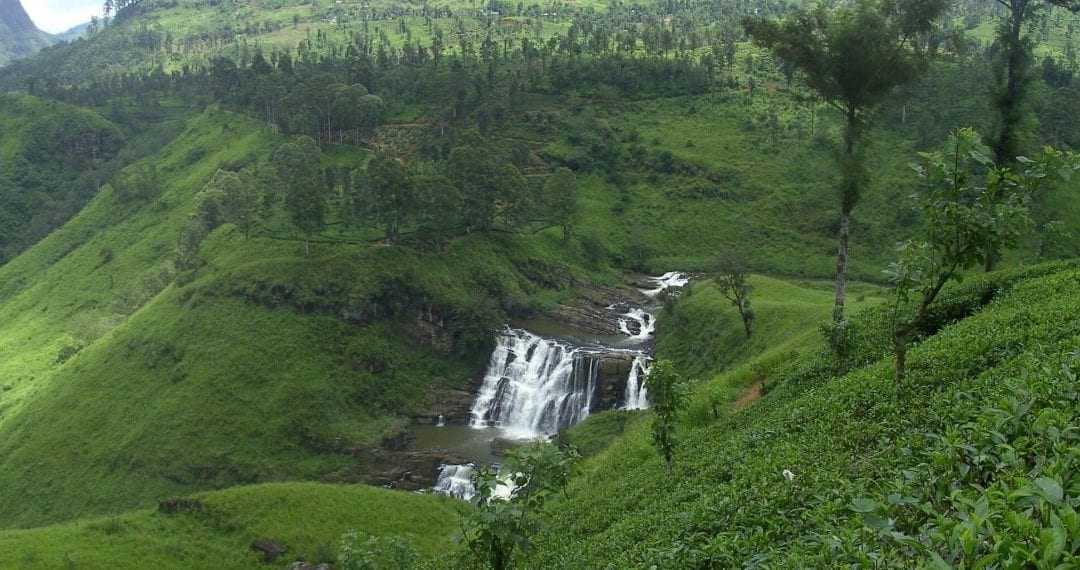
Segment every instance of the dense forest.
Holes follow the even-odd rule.
[[[1070,568],[1080,563],[1077,374],[1080,370],[1080,120],[1079,4],[1071,0],[856,0],[828,3],[739,0],[511,2],[373,0],[107,0],[80,38],[46,38],[5,60],[4,15],[22,6],[0,0],[0,568],[735,568]]]

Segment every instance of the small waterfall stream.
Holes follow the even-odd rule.
[[[439,472],[437,482],[434,488],[434,492],[467,501],[471,500],[477,492],[471,479],[476,467],[472,464],[462,465],[442,465]]]
[[[649,408],[647,389],[644,382],[648,375],[651,365],[651,361],[646,355],[638,355],[634,360],[627,382],[624,409],[629,410],[641,410]]]

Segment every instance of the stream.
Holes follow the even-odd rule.
[[[525,441],[550,438],[562,430],[581,422],[592,413],[612,409],[640,410],[649,408],[647,385],[652,337],[656,329],[655,312],[660,302],[654,301],[641,306],[629,306],[623,303],[606,307],[614,314],[618,329],[610,334],[588,334],[570,330],[552,320],[541,319],[531,323],[530,330],[508,327],[499,335],[478,393],[474,395],[469,426],[419,425],[413,427],[416,448],[450,450],[470,463],[441,465],[433,492],[469,501],[475,494],[471,478],[478,465],[498,466],[502,452],[506,447]],[[639,290],[648,299],[657,299],[663,291],[680,289],[690,281],[683,273],[672,272],[646,280],[651,287]],[[608,370],[626,370],[625,375],[612,380]],[[506,496],[513,491],[500,485],[498,494]]]

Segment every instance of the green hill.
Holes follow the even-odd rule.
[[[798,351],[777,362],[766,352],[743,359],[744,366],[756,367],[767,392],[761,400],[739,409],[689,415],[673,474],[666,473],[649,439],[648,422],[631,423],[626,433],[581,466],[564,499],[556,504],[528,567],[728,567],[752,561],[767,567],[968,567],[973,564],[1069,567],[1077,563],[1077,443],[1076,377],[1080,363],[1080,270],[1072,264],[1044,266],[987,276],[954,289],[941,309],[940,330],[922,341],[912,354],[912,374],[904,384],[893,383],[883,310],[864,311],[855,319],[860,338],[855,370],[833,377],[831,365],[812,350]],[[698,385],[699,395],[747,384],[738,367]],[[731,310],[717,303],[713,312],[697,311],[690,324]],[[759,332],[778,341],[786,326],[774,324]],[[697,291],[680,304],[697,305]]]

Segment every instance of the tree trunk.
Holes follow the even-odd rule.
[[[1001,94],[998,102],[1001,124],[998,139],[994,147],[996,161],[999,166],[1007,165],[1014,160],[1018,153],[1017,133],[1021,120],[1021,106],[1025,76],[1028,70],[1026,46],[1022,42],[1023,23],[1029,0],[1010,0],[1005,41],[1006,57],[1006,81],[1005,90]]]
[[[844,319],[846,296],[848,256],[850,225],[850,214],[846,211],[841,214],[838,250],[836,262],[835,297],[834,303],[833,320],[834,325],[839,325]]]
[[[898,329],[894,334],[894,380],[898,383],[903,382],[906,374],[906,356],[909,338],[909,333],[906,325]]]
[[[844,177],[841,193],[841,215],[838,240],[838,248],[836,264],[835,295],[833,315],[833,350],[838,354],[843,352],[843,343],[849,248],[851,214],[859,198],[861,179],[861,167],[855,152],[859,126],[856,106],[849,105],[846,110],[846,120],[844,136],[844,148],[843,165]]]

